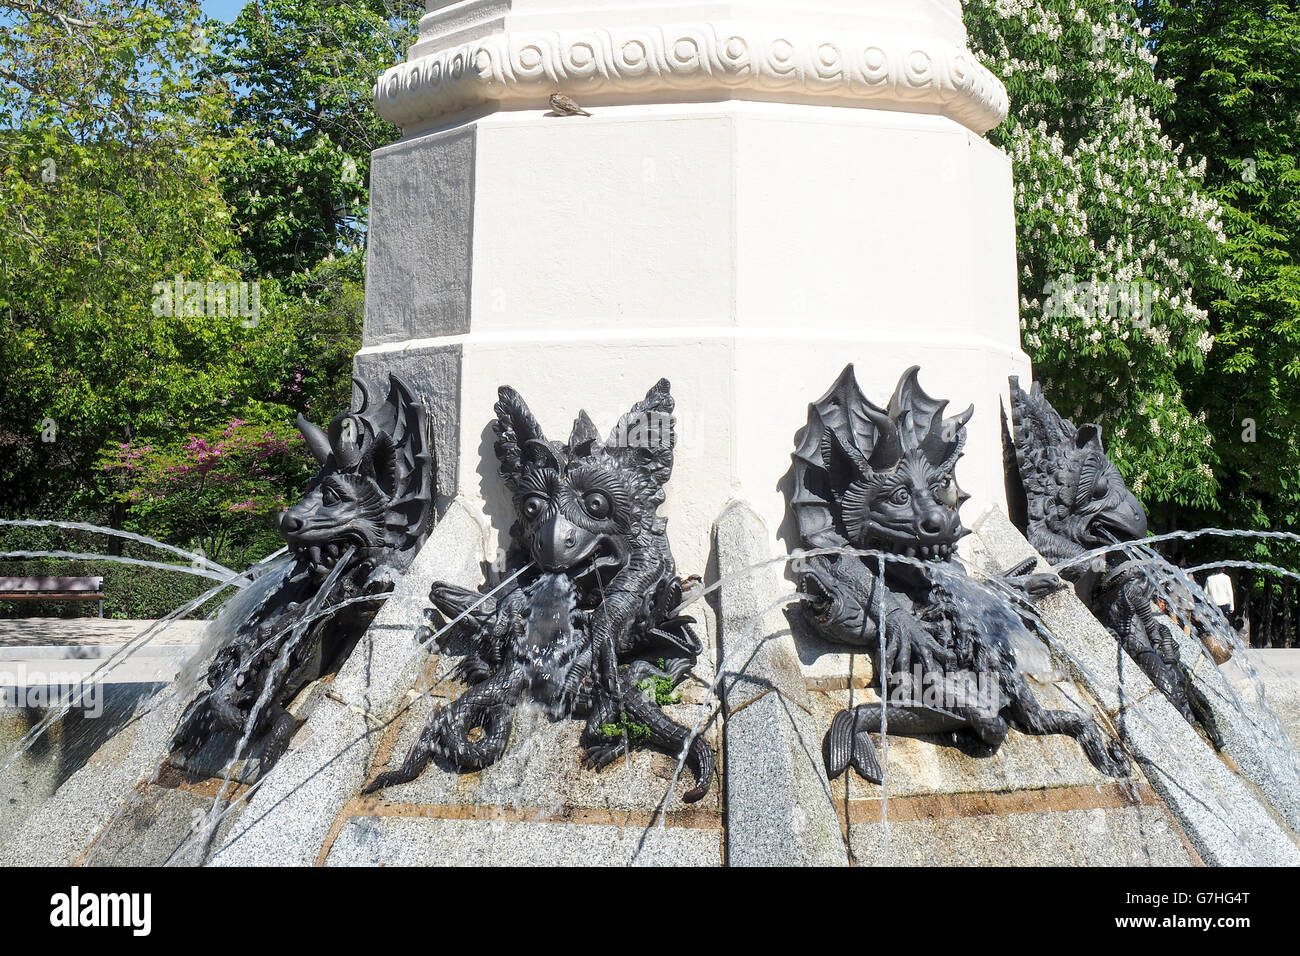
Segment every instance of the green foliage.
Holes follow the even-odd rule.
[[[1107,447],[1137,492],[1149,503],[1209,504],[1218,490],[1207,414],[1184,394],[1214,345],[1207,309],[1210,302],[1229,293],[1234,285],[1220,206],[1201,183],[1205,163],[1192,160],[1163,130],[1156,115],[1172,101],[1170,85],[1156,76],[1146,34],[1130,5],[1102,0],[971,0],[964,7],[972,44],[1008,87],[1014,112],[990,137],[1011,154],[1015,169],[1024,342],[1050,399],[1067,415],[1108,425]],[[1075,286],[1086,283],[1092,290],[1133,289],[1132,297],[1076,293]]]
[[[210,132],[229,106],[223,94],[192,79],[198,70],[192,46],[199,26],[196,4],[164,0],[124,9],[116,3],[84,1],[58,4],[0,4],[16,23],[0,34],[0,354],[6,374],[0,384],[0,477],[8,506],[34,508],[63,500],[87,506],[94,498],[94,458],[107,440],[181,421],[239,391],[247,372],[237,350],[248,338],[241,319],[160,318],[153,313],[154,285],[178,274],[205,281],[238,280],[230,217],[214,181],[221,155],[231,145]],[[40,441],[45,421],[58,431],[56,440]]]
[[[299,433],[268,415],[261,424],[236,419],[180,441],[162,445],[122,443],[101,455],[103,468],[119,477],[120,485],[114,498],[130,506],[130,529],[160,540],[196,542],[204,554],[224,565],[242,567],[279,546],[274,529],[275,516],[292,502],[313,473],[313,462]]]
[[[636,722],[624,713],[618,722],[600,724],[599,731],[602,736],[612,739],[625,738],[631,747],[647,744],[651,739],[652,733],[651,728],[647,725]]]
[[[322,423],[351,401],[351,358],[359,346],[364,288],[364,218],[369,151],[396,136],[369,108],[369,84],[404,49],[421,4],[403,4],[405,20],[376,3],[250,3],[232,28],[204,19],[195,0],[142,0],[126,5],[106,0],[0,2],[0,365],[0,514],[72,518],[138,529],[232,561],[276,547],[269,512],[301,491],[308,459],[301,455],[240,467],[254,452],[237,451],[220,477],[228,487],[162,480],[166,467],[184,467],[189,437],[220,444],[231,420],[245,420],[285,441],[295,411]],[[160,613],[176,605],[111,595],[107,607]],[[98,569],[115,589],[157,576],[124,574],[110,565]],[[114,461],[124,448],[149,450],[134,473]],[[119,553],[120,542],[101,539],[88,549]],[[73,571],[45,561],[44,573]]]
[[[638,683],[637,687],[653,699],[658,706],[663,707],[680,702],[682,696],[675,691],[674,682],[669,678],[653,676]],[[664,665],[662,658],[659,663],[661,669]]]
[[[1241,272],[1240,292],[1234,299],[1216,302],[1210,314],[1217,343],[1192,391],[1209,415],[1220,459],[1221,497],[1196,517],[1237,526],[1294,528],[1300,518],[1300,415],[1300,202],[1300,61],[1300,11],[1294,4],[1254,0],[1147,0],[1138,6],[1146,18],[1160,27],[1152,33],[1158,75],[1177,86],[1178,98],[1164,110],[1166,126],[1206,160],[1205,187],[1223,204],[1231,259]]]
[[[259,273],[285,280],[295,290],[311,286],[310,273],[329,256],[357,251],[363,243],[371,152],[395,140],[398,132],[374,113],[370,90],[379,73],[400,60],[415,37],[414,27],[424,7],[414,0],[367,0],[343,4],[333,0],[265,0],[248,4],[222,34],[209,68],[239,92],[230,122],[252,143],[248,150],[227,156],[222,169],[223,190],[233,209],[244,246]]]

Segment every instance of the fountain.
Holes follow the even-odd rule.
[[[298,724],[284,707],[308,684],[338,665],[424,542],[432,521],[432,473],[426,412],[399,378],[391,376],[387,402],[374,408],[369,386],[359,378],[360,408],[338,415],[325,432],[299,416],[299,426],[320,468],[308,494],[278,519],[293,560],[280,568],[276,585],[259,605],[246,611],[233,638],[221,644],[206,672],[207,688],[189,704],[172,737],[173,764],[180,769],[214,773],[238,761],[237,779],[249,784],[284,751]],[[319,616],[322,608],[337,608],[337,613]]]
[[[187,865],[674,864],[1300,864],[1295,752],[1253,678],[1247,650],[1194,584],[1160,557],[1094,426],[1074,427],[1016,383],[1032,377],[1019,341],[1011,163],[982,136],[1006,116],[1006,91],[968,53],[957,0],[732,1],[519,0],[487,5],[431,0],[408,60],[378,79],[375,108],[403,129],[403,140],[374,154],[364,341],[358,357],[361,402],[323,430],[299,423],[322,469],[306,498],[280,522],[290,552],[246,571],[197,566],[229,598],[181,679],[152,695],[0,840],[0,862]],[[955,416],[919,387],[918,363],[931,387],[971,409]],[[26,732],[5,758],[26,755],[53,723]],[[576,417],[567,442],[546,439],[542,424]]]
[[[603,441],[585,412],[580,413],[567,443],[549,441],[516,391],[503,387],[497,407],[495,451],[518,506],[519,580],[497,600],[485,605],[477,592],[435,583],[429,598],[445,617],[464,619],[476,645],[461,667],[473,687],[431,718],[400,768],[383,774],[363,791],[368,793],[413,781],[437,754],[460,770],[480,770],[498,761],[509,743],[515,710],[527,695],[556,717],[585,716],[584,763],[597,770],[628,754],[635,744],[691,753],[697,783],[682,799],[693,804],[709,791],[715,758],[707,743],[665,715],[657,702],[669,698],[699,657],[702,648],[691,617],[673,614],[682,601],[682,588],[657,508],[673,468],[674,404],[667,381],[660,380]]]

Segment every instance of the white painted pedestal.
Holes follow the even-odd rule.
[[[883,404],[904,368],[920,363],[922,385],[932,394],[977,407],[958,480],[974,495],[969,516],[1004,498],[998,408],[1009,374],[1030,375],[1019,341],[1012,185],[1009,160],[980,135],[1006,115],[1005,91],[967,52],[957,0],[773,0],[746,2],[611,0],[433,0],[410,60],[378,80],[377,108],[407,131],[404,140],[374,155],[365,343],[356,363],[363,373],[406,370],[436,411],[441,490],[479,500],[500,534],[513,520],[498,479],[489,426],[498,385],[517,387],[553,438],[564,438],[581,407],[605,430],[661,376],[671,379],[678,409],[678,454],[664,512],[682,573],[704,572],[711,525],[729,499],[746,498],[772,530],[784,523],[783,479],[807,408],[851,361],[868,396]],[[558,88],[593,110],[592,118],[548,116],[547,96]]]

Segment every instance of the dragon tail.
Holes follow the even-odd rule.
[[[709,790],[715,767],[713,752],[702,736],[696,736],[692,742],[690,758],[696,778],[695,786],[683,795],[683,802],[688,804],[696,802],[703,798]]]
[[[399,769],[381,774],[362,790],[362,795],[367,795],[383,789],[412,781],[419,776],[428,765],[434,756],[433,736],[427,727],[410,751]]]

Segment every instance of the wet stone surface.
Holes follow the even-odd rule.
[[[84,861],[87,866],[190,866],[201,865],[213,848],[219,845],[235,822],[239,808],[225,814],[238,790],[233,791],[218,803],[215,799],[216,783],[203,791],[146,784],[124,802],[116,818],[98,837],[85,855]]]
[[[1161,807],[1143,806],[954,817],[891,822],[887,828],[878,823],[853,824],[849,837],[859,865],[878,865],[883,861],[900,866],[1122,866],[1188,866],[1196,863]]]
[[[359,816],[348,819],[327,859],[328,866],[522,866],[715,866],[720,864],[720,830],[673,827],[626,826],[433,818]]]
[[[661,805],[669,813],[688,809],[721,814],[720,789],[716,778],[706,798],[688,807],[680,799],[693,780],[689,767],[684,768],[675,786],[670,786],[677,756],[650,749],[639,749],[598,772],[582,766],[581,737],[585,722],[578,719],[552,720],[535,707],[524,706],[517,712],[510,743],[502,760],[479,772],[461,773],[444,761],[435,760],[420,777],[409,783],[391,787],[375,795],[387,802],[429,805],[495,805],[543,810],[549,815],[560,815],[571,809],[603,809],[651,812]],[[420,697],[411,705],[382,770],[397,769],[426,723],[432,698]],[[682,687],[684,702],[664,709],[676,721],[691,727],[699,717],[701,707],[688,701],[704,697],[700,685],[691,682]],[[704,735],[716,749],[719,735],[713,726]]]

